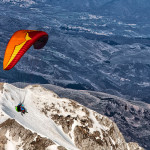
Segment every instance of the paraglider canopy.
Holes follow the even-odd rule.
[[[10,39],[7,46],[5,53],[3,64],[3,68],[4,70],[8,70],[12,69],[25,53],[33,44],[35,50],[36,49],[40,49],[44,47],[48,40],[48,35],[47,33],[43,31],[31,30],[20,30],[16,32],[15,32]]]

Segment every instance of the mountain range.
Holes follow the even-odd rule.
[[[150,53],[149,52],[150,43],[149,36],[149,25],[148,12],[149,2],[144,0],[142,1],[136,0],[128,1],[116,0],[90,1],[86,0],[82,2],[76,1],[45,1],[31,0],[33,1],[24,0],[20,1],[16,0],[0,0],[0,7],[1,11],[0,20],[0,41],[1,47],[0,64],[2,66],[5,49],[10,38],[15,31],[22,29],[45,30],[49,35],[49,40],[46,47],[39,51],[37,51],[32,48],[28,51],[17,65],[11,70],[7,72],[0,69],[0,82],[10,82],[8,83],[19,82],[37,83],[44,84],[49,83],[69,88],[78,89],[83,89],[106,92],[123,98],[141,100],[150,103],[149,100],[150,81],[149,74],[150,65],[149,58]],[[124,9],[127,13],[122,13]]]
[[[149,58],[150,54],[150,30],[149,26],[150,2],[146,0],[100,0],[85,0],[81,1],[65,0],[15,0],[0,0],[0,43],[1,47],[0,56],[0,82],[5,82],[10,83],[18,87],[25,87],[25,85],[39,84],[55,93],[62,98],[72,99],[86,107],[108,117],[115,122],[123,135],[127,143],[131,142],[135,142],[147,150],[150,149],[149,141],[150,141],[149,131],[150,125],[149,121],[150,119],[150,92],[150,62]],[[6,47],[9,40],[13,33],[22,29],[41,30],[49,33],[49,40],[46,46],[40,50],[35,50],[31,47],[12,70],[8,71],[3,71],[3,59]],[[36,147],[38,142],[47,141],[46,139],[39,140],[43,137],[39,135],[35,143],[33,139],[36,137],[32,135],[31,142]],[[8,124],[13,124],[20,127],[20,123],[16,122],[17,118],[13,121],[11,117],[7,117],[8,121],[4,120]],[[5,113],[13,107],[14,103],[7,108]],[[2,138],[11,140],[8,134]],[[23,127],[24,133],[28,130]]]

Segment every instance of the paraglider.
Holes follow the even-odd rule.
[[[34,49],[40,49],[44,47],[48,40],[48,35],[47,33],[43,31],[31,30],[20,30],[18,31],[17,31],[13,34],[8,43],[6,48],[3,63],[3,70],[9,70],[13,68],[19,61],[29,48],[33,45],[34,47]],[[15,108],[17,112],[21,112],[22,115],[26,113],[27,113],[27,111],[23,105],[23,103],[21,103],[16,106],[15,107]]]
[[[17,112],[21,112],[21,115],[25,114],[26,112],[27,114],[27,111],[23,105],[24,104],[17,104],[19,105],[15,106],[15,108]]]
[[[16,31],[12,36],[9,41],[6,49],[5,52],[3,64],[3,70],[9,70],[13,68],[18,62],[21,58],[32,45],[34,46],[34,49],[40,49],[44,47],[48,40],[48,35],[47,33],[43,31],[31,30],[18,30],[20,31]]]

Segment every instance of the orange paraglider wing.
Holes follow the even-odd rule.
[[[39,49],[43,47],[44,47],[48,40],[48,35],[47,33],[43,31],[31,30],[20,30],[16,32],[15,32],[8,43],[5,53],[3,64],[3,69],[5,70],[9,70],[15,66],[16,64],[21,58],[29,48],[33,45],[35,49]]]

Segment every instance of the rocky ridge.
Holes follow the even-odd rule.
[[[42,85],[46,88],[53,91],[59,95],[61,97],[70,98],[68,99],[73,99],[83,105],[99,113],[108,117],[116,123],[124,137],[127,142],[131,142],[130,141],[138,143],[147,150],[149,150],[150,148],[150,142],[149,144],[150,138],[150,104],[145,103],[140,101],[131,100],[131,101],[115,96],[108,94],[100,92],[90,91],[85,90],[83,91],[79,90],[65,89],[57,86],[51,85]]]
[[[115,123],[107,117],[87,108],[73,100],[64,98],[60,98],[57,94],[44,88],[39,85],[28,85],[24,90],[30,91],[33,99],[30,99],[34,105],[41,114],[54,121],[55,123],[64,133],[68,135],[78,149],[85,150],[104,150],[108,149],[117,150],[121,149],[124,150],[143,150],[138,144],[134,143],[126,143],[125,139]],[[12,143],[16,143],[16,149],[19,150],[22,148],[26,150],[31,149],[48,150],[53,149],[63,150],[66,149],[62,146],[57,144],[53,141],[53,137],[50,139],[41,136],[34,132],[28,128],[20,125],[18,121],[9,116],[5,109],[1,109],[1,118],[6,118],[4,122],[1,122],[0,127],[1,138],[0,143],[0,148],[5,149],[8,144],[10,140]],[[20,89],[8,84],[1,84],[1,89],[0,102],[2,105],[4,91],[11,95],[11,99],[13,99],[13,95],[9,89],[9,88],[13,88],[13,92]],[[15,119],[15,113],[14,116]]]

